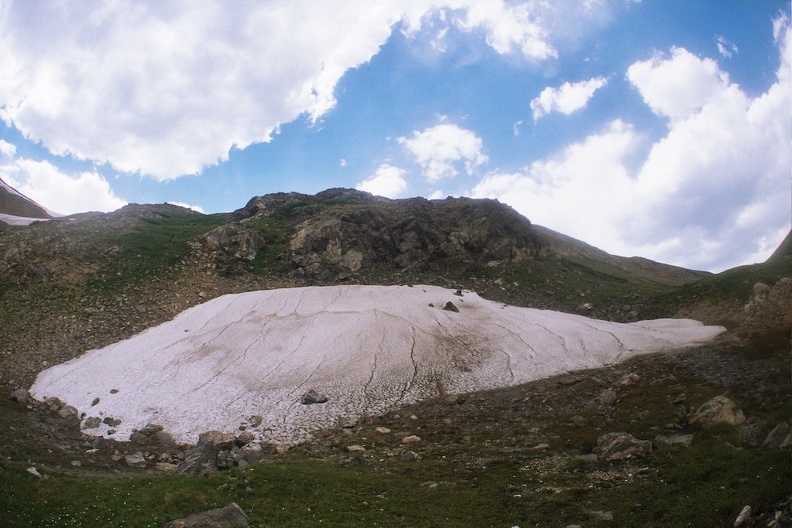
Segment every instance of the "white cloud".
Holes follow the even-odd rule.
[[[0,118],[34,141],[40,141],[53,154],[111,163],[117,170],[147,174],[163,180],[198,172],[227,158],[231,147],[242,149],[254,143],[269,141],[281,125],[303,116],[316,120],[335,105],[335,86],[345,72],[364,63],[377,53],[399,21],[409,34],[450,7],[456,26],[482,36],[499,54],[516,51],[536,61],[556,55],[548,39],[548,17],[562,20],[564,13],[555,13],[532,2],[506,3],[502,0],[427,0],[370,2],[362,0],[333,3],[304,0],[276,0],[228,3],[218,0],[137,3],[109,2],[98,7],[92,3],[6,0],[0,4]]]
[[[20,158],[7,165],[0,166],[0,176],[18,191],[50,210],[62,214],[68,214],[89,211],[109,212],[126,205],[125,201],[115,196],[106,180],[96,172],[85,172],[74,176],[65,174],[48,161],[37,161]]]
[[[378,167],[373,176],[359,183],[355,188],[372,194],[389,198],[396,198],[401,196],[407,188],[407,183],[403,176],[406,172],[405,170],[388,164],[383,164]]]
[[[422,167],[424,175],[428,181],[433,182],[445,178],[455,177],[459,173],[458,164],[463,164],[467,173],[472,175],[476,168],[488,160],[482,149],[482,141],[471,131],[449,123],[443,123],[422,131],[414,131],[411,138],[401,137],[397,138],[397,142],[403,146],[415,159],[416,163]]]
[[[496,198],[514,207],[533,221],[583,240],[617,255],[638,255],[691,268],[718,271],[729,267],[765,260],[790,230],[790,184],[792,117],[792,33],[786,20],[776,31],[781,57],[777,81],[760,97],[751,98],[709,59],[700,59],[677,47],[669,57],[632,65],[629,76],[656,114],[670,118],[667,134],[651,145],[649,153],[637,169],[630,169],[644,142],[632,126],[615,121],[606,129],[566,148],[551,158],[537,161],[517,173],[490,173],[472,190],[472,196]]]
[[[0,140],[0,157],[12,157],[16,151],[16,146],[1,139]]]
[[[457,19],[458,26],[465,30],[482,29],[486,32],[486,40],[489,45],[498,52],[503,54],[517,51],[527,58],[535,60],[544,60],[550,58],[557,57],[557,52],[549,42],[547,25],[542,20],[534,3],[524,3],[508,4],[502,0],[479,0],[474,2],[470,2],[463,16]]]
[[[714,95],[721,92],[729,83],[727,74],[720,71],[716,62],[710,58],[700,59],[683,48],[673,47],[669,58],[662,54],[656,54],[652,59],[635,63],[628,68],[627,78],[638,90],[644,101],[655,114],[673,119],[683,119],[698,111],[704,103]]]
[[[607,84],[607,79],[603,77],[597,77],[588,80],[575,83],[566,82],[557,88],[549,87],[545,88],[540,95],[531,101],[530,106],[535,121],[553,111],[557,111],[563,114],[568,115],[585,107],[595,92]]]
[[[168,204],[177,206],[192,210],[198,212],[202,214],[206,214],[202,207],[195,205],[191,205],[183,202],[173,201],[169,201]]]

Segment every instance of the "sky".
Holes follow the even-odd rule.
[[[537,223],[618,255],[639,256],[692,269],[715,271],[765,260],[789,231],[792,218],[792,36],[789,1],[697,0],[396,0],[325,2],[306,0],[173,0],[168,2],[0,0],[0,178],[48,209],[66,214],[88,211],[112,211],[128,203],[177,203],[209,214],[242,208],[252,196],[293,191],[312,194],[333,187],[355,188],[391,198],[462,196],[499,199]]]

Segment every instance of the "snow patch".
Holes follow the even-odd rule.
[[[161,424],[177,441],[195,443],[200,433],[208,430],[235,431],[253,415],[265,417],[261,427],[251,428],[262,441],[294,443],[309,439],[313,430],[333,425],[338,418],[381,413],[398,406],[434,396],[510,386],[574,370],[598,367],[642,354],[690,346],[708,341],[726,329],[683,319],[669,319],[620,324],[552,311],[507,306],[486,300],[466,290],[460,298],[454,291],[434,286],[335,286],[269,290],[222,296],[187,310],[173,320],[40,373],[30,393],[39,400],[55,396],[77,408],[84,416],[121,420],[112,437],[123,440],[149,423]],[[311,388],[329,398],[325,404],[301,405],[301,396]],[[109,436],[111,425],[104,424],[86,433]],[[451,300],[459,312],[442,309]]]

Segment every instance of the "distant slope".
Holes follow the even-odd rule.
[[[785,238],[771,256],[768,258],[767,263],[784,261],[783,260],[791,256],[792,254],[792,231],[791,229]]]
[[[660,263],[641,257],[624,257],[612,255],[604,251],[568,236],[538,225],[534,224],[533,227],[548,255],[559,257],[579,257],[611,264],[635,275],[667,285],[680,286],[707,276],[712,275],[707,272],[691,270],[676,266]]]
[[[45,208],[29,198],[25,196],[0,179],[0,221],[10,225],[27,225],[36,220],[46,219],[50,219],[55,216]]]

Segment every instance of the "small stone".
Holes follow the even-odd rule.
[[[550,445],[545,443],[540,443],[530,448],[530,450],[535,451],[542,451],[550,449]]]
[[[326,403],[329,399],[325,396],[320,394],[316,391],[314,389],[310,389],[302,396],[301,400],[301,404],[306,405]]]
[[[277,454],[282,455],[288,452],[290,448],[290,444],[279,444],[275,446],[275,450]]]
[[[92,401],[91,406],[95,406],[100,403],[100,398],[97,397]]]
[[[86,429],[94,429],[99,427],[101,423],[101,418],[97,417],[88,417],[83,424],[83,428]]]
[[[110,427],[115,427],[121,424],[122,421],[119,419],[115,419],[111,417],[105,417],[102,421],[102,422]]]
[[[43,475],[34,467],[30,467],[26,469],[27,474],[28,473],[37,479],[39,479],[43,478]]]
[[[750,518],[752,512],[752,508],[747,504],[741,511],[733,524],[734,528],[738,528],[744,526],[746,526]]]
[[[125,464],[130,467],[138,468],[142,468],[146,467],[146,461],[144,456],[141,452],[134,453],[125,455],[124,458]]]
[[[111,395],[112,394],[116,394],[120,391],[119,390],[114,388],[109,391]]]
[[[609,389],[604,389],[597,399],[598,402],[604,405],[612,406],[617,402],[618,398],[617,394],[613,391]]]
[[[345,429],[351,429],[357,427],[359,423],[359,417],[338,417],[338,426]]]
[[[391,429],[388,429],[390,428],[380,426],[375,429],[376,432],[380,434],[387,434],[391,433]]]
[[[73,418],[78,416],[79,412],[74,406],[67,405],[58,410],[58,415],[62,418]]]
[[[454,312],[459,312],[459,309],[450,301],[449,301],[444,305],[443,310]]]
[[[346,450],[349,452],[354,453],[361,453],[366,451],[365,447],[361,445],[355,444],[347,446]]]
[[[248,517],[240,507],[236,503],[232,503],[225,507],[193,514],[186,517],[165,523],[162,528],[186,528],[209,527],[238,527],[247,526],[250,521]]]
[[[630,373],[622,379],[619,383],[619,385],[624,386],[631,386],[641,380],[640,376],[636,373]]]
[[[417,461],[421,459],[420,455],[419,455],[413,451],[407,451],[398,456],[399,460],[404,461]]]
[[[403,438],[402,441],[403,444],[412,444],[421,442],[421,438],[419,436],[415,435],[410,435]]]
[[[262,416],[258,415],[252,415],[249,419],[250,424],[254,427],[258,427],[262,424],[263,420]]]

